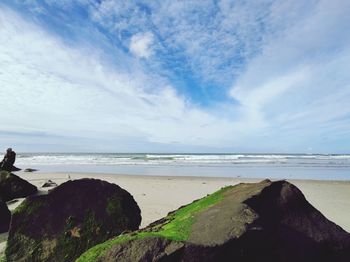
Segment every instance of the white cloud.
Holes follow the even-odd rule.
[[[350,76],[347,71],[350,65],[350,31],[345,21],[349,20],[347,15],[350,10],[350,5],[341,0],[336,3],[321,0],[308,16],[298,20],[284,20],[287,26],[282,34],[271,36],[264,45],[261,54],[252,59],[244,72],[237,80],[230,90],[230,95],[240,103],[240,110],[245,113],[245,121],[260,123],[257,127],[260,133],[269,136],[261,139],[268,141],[268,137],[273,138],[273,143],[284,143],[289,144],[290,148],[299,148],[310,144],[315,150],[325,150],[325,148],[345,148],[347,143],[339,145],[337,141],[346,141],[350,133],[344,132],[346,126],[349,126],[350,108],[348,101],[350,101]],[[275,3],[275,8],[278,12],[271,15],[276,21],[280,21],[285,14],[280,12],[282,7]]]
[[[36,25],[24,20],[8,9],[0,8],[0,72],[0,111],[1,131],[11,133],[46,134],[41,139],[39,134],[36,140],[47,143],[48,137],[52,137],[52,147],[70,141],[74,144],[82,140],[86,143],[89,139],[97,142],[90,145],[92,151],[96,147],[113,148],[123,145],[126,151],[129,145],[134,151],[150,150],[150,145],[159,143],[171,145],[174,141],[179,146],[215,146],[227,144],[228,135],[232,130],[232,125],[227,121],[197,108],[190,104],[160,78],[155,78],[136,71],[127,72],[119,71],[110,64],[104,62],[99,56],[99,51],[82,46],[71,48]],[[27,139],[33,140],[33,136],[21,135],[18,144],[28,143]],[[80,148],[90,147],[80,144]]]
[[[149,58],[152,54],[153,53],[152,46],[154,39],[153,34],[149,32],[145,32],[147,33],[142,33],[136,34],[131,37],[129,48],[130,52],[134,54],[136,56],[143,58]]]

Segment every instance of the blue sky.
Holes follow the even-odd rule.
[[[323,1],[270,0],[252,1],[187,1],[49,0],[2,0],[0,6],[0,143],[4,148],[11,146],[20,151],[187,152],[265,152],[350,153],[350,15],[350,2],[345,0]]]

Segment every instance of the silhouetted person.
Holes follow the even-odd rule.
[[[16,153],[11,149],[13,148],[8,148],[5,155],[3,159],[0,163],[0,170],[12,171],[14,163],[15,163],[16,155]]]

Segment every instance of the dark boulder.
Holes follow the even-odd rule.
[[[92,248],[82,255],[77,261],[122,261],[229,261],[270,261],[274,262],[343,261],[350,261],[350,234],[326,218],[307,201],[301,191],[293,185],[285,181],[273,182],[266,180],[260,183],[242,184],[225,188],[215,193],[172,212],[166,217],[137,232],[123,235]]]
[[[35,172],[39,170],[31,168],[27,168],[23,171],[26,172]]]
[[[125,190],[114,184],[94,179],[80,179],[66,182],[55,188],[46,195],[29,196],[14,212],[11,223],[7,245],[5,253],[7,261],[73,261],[82,253],[89,248],[110,238],[116,236],[125,231],[137,230],[141,221],[140,209],[132,196]]]
[[[0,174],[0,198],[7,202],[8,201],[17,198],[23,198],[36,193],[37,191],[37,187],[33,185],[19,177],[18,176],[6,171],[1,171]]]
[[[0,200],[0,233],[3,233],[8,231],[11,218],[11,213],[8,208],[5,202],[4,202]]]
[[[11,172],[14,172],[22,170],[21,169],[15,166],[12,166],[11,168]]]
[[[51,180],[47,180],[41,187],[43,188],[48,187],[56,187],[57,185],[57,183],[56,183]]]

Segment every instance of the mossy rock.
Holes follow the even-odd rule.
[[[0,171],[0,198],[4,201],[6,202],[16,198],[23,198],[36,193],[38,191],[36,186],[33,185],[19,177],[18,176],[6,171]]]
[[[266,180],[259,183],[244,183],[231,187],[227,187],[168,214],[168,216],[139,231],[122,235],[98,245],[81,255],[77,262],[148,261],[211,261],[284,261],[288,262],[297,261],[350,261],[350,234],[332,222],[328,220],[306,200],[301,191],[288,182],[284,181],[273,182]]]
[[[95,179],[82,179],[67,182],[55,188],[48,195],[32,196],[28,197],[21,205],[14,210],[9,235],[6,251],[6,260],[11,261],[73,261],[82,253],[91,247],[123,232],[137,230],[141,221],[140,209],[131,194],[114,184]]]

